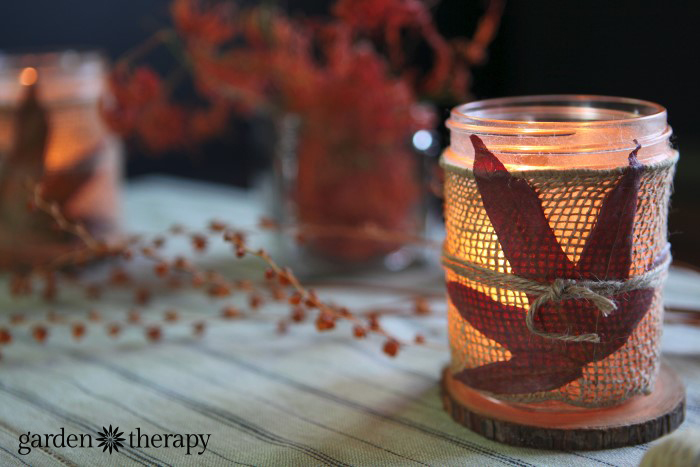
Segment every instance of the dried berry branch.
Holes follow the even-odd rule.
[[[205,287],[208,295],[216,298],[227,297],[235,290],[249,291],[249,307],[256,310],[264,301],[259,291],[249,281],[230,281],[218,272],[202,270],[181,256],[171,260],[156,252],[165,242],[165,236],[157,236],[147,245],[141,236],[132,236],[121,244],[109,245],[97,239],[79,223],[70,221],[61,211],[59,206],[43,197],[39,186],[32,188],[32,205],[51,217],[59,229],[72,234],[80,239],[85,248],[67,255],[59,261],[36,271],[45,274],[58,264],[64,266],[75,260],[75,265],[84,264],[87,258],[94,259],[109,256],[119,256],[130,261],[136,254],[154,263],[153,272],[158,278],[167,278],[171,272],[184,273],[190,277],[192,286],[199,288]],[[383,351],[394,357],[402,346],[412,344],[424,344],[424,338],[418,334],[412,342],[404,342],[384,330],[378,321],[382,313],[377,311],[361,315],[351,313],[347,308],[319,300],[315,291],[304,287],[291,269],[282,267],[263,249],[253,249],[246,244],[246,232],[234,229],[220,221],[211,221],[207,232],[218,236],[234,245],[237,258],[252,256],[264,262],[267,267],[265,274],[266,283],[273,298],[279,301],[286,298],[294,307],[290,316],[292,321],[299,322],[301,315],[316,309],[315,327],[320,331],[332,330],[340,319],[353,324],[353,335],[360,339],[371,333],[381,336],[385,340]],[[207,234],[186,231],[185,227],[173,226],[168,232],[173,235],[189,235],[194,250],[201,252],[207,248]],[[108,280],[114,285],[129,283],[127,272],[116,267]],[[38,323],[33,333],[35,340],[42,342],[48,337],[48,330]],[[152,326],[146,329],[146,337],[150,340],[158,340],[161,334],[160,328]],[[147,303],[149,292],[142,288],[137,288],[135,296],[137,303]],[[242,316],[238,310],[228,307],[222,310],[221,317],[227,319]],[[74,338],[79,339],[88,331],[83,323],[74,323]],[[108,335],[117,336],[124,323],[110,323],[107,328]],[[178,314],[172,309],[164,319],[165,324],[178,321]],[[201,336],[205,327],[205,321],[198,320],[193,332]],[[416,301],[416,315],[424,314],[426,305]],[[375,238],[386,240],[378,230],[371,230],[367,233]],[[129,315],[128,323],[134,324],[140,322],[133,311]],[[95,283],[87,288],[97,297],[100,293],[94,289]],[[281,329],[287,321],[283,319],[277,325]],[[291,288],[293,293],[288,296],[284,288]],[[99,321],[96,311],[92,317],[94,321]]]

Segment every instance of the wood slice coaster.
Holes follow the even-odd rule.
[[[442,396],[444,408],[454,420],[486,438],[510,445],[544,449],[567,450],[600,450],[647,443],[675,430],[683,421],[685,416],[685,389],[679,375],[663,362],[653,392],[647,396],[636,396],[620,406],[596,409],[572,409],[568,411],[539,410],[526,408],[522,405],[512,405],[486,396],[453,379],[447,367],[443,370],[442,383]]]

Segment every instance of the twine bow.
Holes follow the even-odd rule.
[[[576,335],[557,333],[549,333],[536,328],[535,319],[538,309],[547,303],[578,299],[588,300],[598,308],[605,318],[619,308],[612,297],[635,290],[656,287],[662,284],[671,261],[668,245],[662,255],[663,260],[656,264],[654,268],[638,276],[632,277],[624,281],[599,281],[556,278],[551,284],[544,284],[516,275],[501,273],[455,257],[443,252],[443,264],[463,277],[487,286],[502,287],[537,296],[528,309],[525,320],[529,331],[540,337],[568,342],[584,342],[601,343],[600,336],[594,333]]]

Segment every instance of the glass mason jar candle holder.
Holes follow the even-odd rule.
[[[28,183],[36,183],[47,202],[56,202],[68,220],[81,223],[97,239],[108,241],[117,235],[120,221],[121,144],[107,131],[100,118],[98,104],[104,92],[105,64],[100,54],[93,52],[64,51],[47,53],[15,55],[0,55],[0,209],[2,216],[0,227],[0,269],[24,270],[41,265],[78,246],[74,236],[57,231],[46,213],[27,211],[32,193]]]
[[[377,144],[363,151],[354,152],[341,146],[319,144],[319,132],[310,132],[304,120],[296,115],[288,114],[279,120],[274,162],[274,191],[272,207],[273,216],[284,230],[278,237],[278,246],[288,262],[297,264],[295,269],[298,274],[309,276],[370,270],[377,267],[393,271],[401,270],[422,259],[423,248],[418,241],[425,232],[426,207],[425,202],[425,156],[409,145],[410,133],[402,134],[387,147]]]
[[[538,428],[559,427],[562,420],[579,420],[583,425],[569,425],[584,430],[588,414],[609,410],[624,414],[619,407],[632,403],[650,404],[660,370],[660,341],[663,311],[661,289],[671,259],[667,239],[667,211],[677,153],[668,142],[671,135],[664,108],[651,102],[611,97],[563,95],[495,99],[466,104],[454,109],[447,124],[451,132],[451,146],[444,152],[446,237],[443,254],[449,300],[448,316],[451,363],[443,379],[449,399],[460,405],[490,411],[494,418],[524,426],[529,424],[527,416],[508,418],[518,411],[540,421]],[[539,447],[600,448],[645,441],[631,436],[599,446],[572,443],[568,441],[504,441]],[[471,423],[464,423],[499,440],[493,429],[487,434]]]

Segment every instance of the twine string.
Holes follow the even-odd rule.
[[[617,305],[612,298],[617,295],[635,290],[658,287],[663,284],[671,259],[668,245],[662,254],[662,260],[650,270],[642,274],[623,281],[603,280],[581,280],[557,278],[550,284],[544,284],[516,275],[498,272],[468,261],[457,258],[447,253],[443,253],[443,265],[451,269],[463,277],[486,286],[501,287],[522,292],[537,297],[530,305],[525,318],[527,328],[532,333],[541,337],[568,342],[585,342],[600,343],[600,337],[596,332],[577,335],[545,332],[537,328],[535,324],[536,312],[547,303],[578,299],[589,300],[606,318],[617,309]]]

